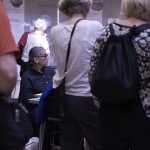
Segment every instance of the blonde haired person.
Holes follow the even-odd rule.
[[[137,60],[139,69],[140,81],[140,85],[139,96],[126,103],[122,104],[116,104],[106,103],[101,99],[100,103],[99,116],[99,124],[100,130],[99,135],[100,137],[99,142],[101,143],[102,149],[100,150],[149,150],[150,148],[150,27],[136,35],[132,38],[136,51]],[[149,24],[150,20],[150,0],[122,0],[121,9],[122,19],[118,19],[117,21],[112,24],[116,35],[120,35],[128,33],[130,29],[134,26],[142,26],[146,24]],[[93,55],[91,59],[91,68],[89,74],[91,79],[97,63],[105,45],[105,43],[110,35],[110,30],[107,24],[99,35],[96,41]]]
[[[148,0],[129,0],[131,1],[127,0],[122,0],[121,7],[121,13],[124,17],[129,18],[131,18],[140,19],[138,20],[143,22],[144,20],[146,24],[148,22],[150,21],[150,15],[149,17],[150,11],[149,7],[150,5],[150,1]]]
[[[60,11],[64,13],[65,15],[69,17],[68,20],[66,20],[53,27],[51,30],[51,38],[54,49],[56,53],[57,65],[58,67],[53,79],[53,88],[56,88],[61,82],[64,76],[64,70],[65,66],[67,49],[69,41],[70,36],[73,26],[77,20],[82,19],[77,25],[71,42],[71,46],[69,58],[67,66],[66,81],[65,79],[66,96],[64,100],[65,109],[64,116],[63,120],[60,125],[61,129],[61,144],[62,150],[83,150],[83,142],[84,138],[86,138],[91,148],[96,150],[100,149],[99,145],[97,141],[97,109],[93,103],[93,99],[90,91],[90,87],[88,79],[88,69],[94,43],[96,39],[96,36],[100,31],[102,27],[101,22],[88,20],[86,18],[91,6],[91,0],[59,0],[59,7]]]

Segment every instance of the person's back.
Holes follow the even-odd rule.
[[[86,20],[87,12],[88,14],[91,4],[91,0],[77,0],[79,1],[73,0],[70,1],[66,0],[59,0],[59,8],[65,15],[69,16],[69,19],[55,26],[51,30],[51,38],[54,49],[56,53],[57,69],[53,79],[53,88],[57,88],[60,84],[65,75],[65,87],[64,110],[64,115],[63,120],[60,124],[61,132],[61,146],[62,150],[82,150],[83,146],[84,138],[86,138],[90,147],[90,148],[98,150],[100,147],[97,140],[97,109],[94,104],[92,96],[90,92],[90,88],[88,78],[88,70],[93,47],[96,39],[96,36],[100,31],[102,27],[101,23],[96,21],[92,21]],[[71,41],[70,48],[70,52],[68,62],[66,68],[66,73],[64,73],[65,69],[67,51],[70,37],[74,24],[79,20],[81,20],[77,24],[73,35]]]
[[[149,98],[150,96],[149,84],[150,74],[149,70],[150,62],[150,42],[149,38],[150,34],[150,27],[142,31],[138,34],[133,37],[132,40],[134,47],[136,51],[136,58],[138,63],[139,77],[140,85],[140,89],[137,96],[131,99],[125,99],[129,101],[119,104],[115,104],[108,102],[103,101],[103,98],[99,99],[100,104],[99,117],[99,124],[100,130],[99,134],[100,138],[100,143],[102,146],[102,150],[112,150],[117,149],[121,150],[122,149],[127,150],[131,149],[138,150],[146,150],[150,149],[150,145],[149,141],[150,137],[150,106]],[[125,18],[123,19],[119,19],[112,25],[116,35],[120,35],[128,33],[133,26],[137,26],[137,28],[143,26],[149,26],[150,17],[150,13],[149,9],[150,5],[150,1],[144,0],[137,1],[133,0],[122,0],[122,7],[121,11]],[[91,60],[91,65],[90,76],[91,78],[95,69],[99,59],[103,52],[105,44],[110,35],[108,24],[102,31],[98,37],[96,41],[94,51]]]
[[[88,79],[88,72],[89,64],[92,52],[92,48],[94,44],[94,42],[96,38],[97,33],[100,32],[101,26],[100,22],[95,21],[85,20],[81,20],[78,24],[75,30],[71,43],[71,48],[68,62],[67,66],[66,87],[66,94],[72,95],[83,96],[91,96],[89,84]],[[58,72],[57,73],[54,77],[54,88],[59,85],[64,75],[65,61],[68,43],[69,41],[70,33],[73,27],[73,24],[64,24],[62,23],[52,28],[51,33],[52,44],[53,43],[54,43],[54,47],[56,51],[56,55],[58,68]]]

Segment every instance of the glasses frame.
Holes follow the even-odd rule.
[[[49,54],[46,54],[42,55],[38,55],[34,57],[41,57],[48,58],[49,56]]]

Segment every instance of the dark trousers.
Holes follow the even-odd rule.
[[[54,145],[55,145],[59,146],[60,144],[60,135],[59,122],[51,121],[47,121],[47,122],[45,126],[44,136],[42,150],[52,150]]]
[[[64,102],[64,116],[63,120],[60,124],[61,132],[61,145],[62,149],[60,150],[83,150],[84,139],[85,137],[87,141],[90,146],[93,150],[100,150],[99,144],[97,138],[97,109],[93,102],[93,101],[92,97],[82,97],[66,95]]]
[[[99,142],[101,143],[102,149],[103,150],[150,150],[150,119],[149,119],[145,117],[145,113],[142,107],[140,100],[136,99],[126,104],[121,105],[117,105],[101,104],[101,107],[99,111],[99,125],[100,129],[99,134]]]
[[[47,122],[45,126],[44,134],[43,143],[42,150],[52,150],[52,145],[60,145],[59,133],[60,135],[59,123],[54,121],[47,121]],[[33,106],[32,108],[30,107],[29,113],[31,121],[32,121],[32,123],[34,130],[34,136],[39,137],[39,132],[40,126],[37,122],[37,106]]]
[[[32,124],[34,131],[34,135],[35,137],[39,137],[39,132],[40,126],[37,122],[37,117],[36,119],[37,115],[37,106],[35,105],[36,106],[32,105],[32,107],[28,108],[29,112],[29,116],[32,123]]]

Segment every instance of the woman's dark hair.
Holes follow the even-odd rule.
[[[34,62],[34,57],[38,56],[40,52],[44,50],[42,47],[34,47],[30,49],[29,54],[29,65],[32,66]]]
[[[61,11],[66,15],[70,17],[74,14],[77,13],[79,13],[85,16],[87,15],[90,9],[92,3],[91,0],[60,0],[58,6],[60,11]]]

